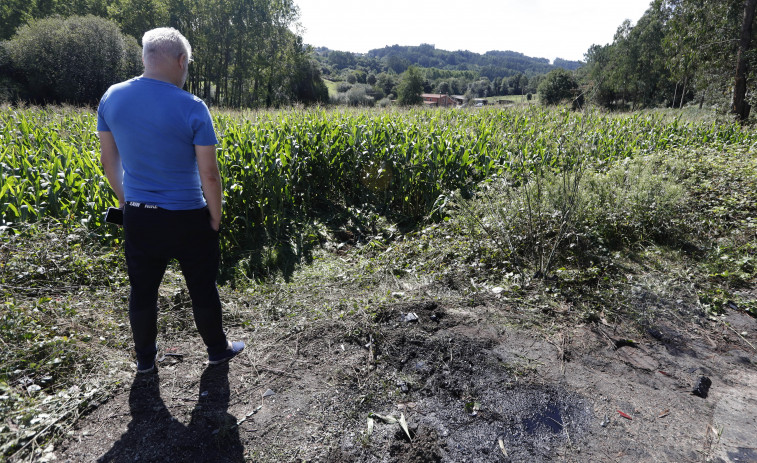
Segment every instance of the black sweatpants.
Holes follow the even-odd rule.
[[[222,325],[222,308],[216,284],[220,258],[218,232],[212,229],[207,208],[193,210],[175,211],[141,205],[137,206],[127,203],[124,210],[125,253],[130,283],[129,316],[137,357],[143,361],[150,361],[156,354],[158,289],[170,259],[177,259],[186,282],[192,302],[195,324],[210,354],[216,354],[226,349],[227,341]]]

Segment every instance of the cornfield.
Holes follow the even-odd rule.
[[[757,135],[734,124],[713,122],[683,122],[677,118],[646,114],[613,116],[595,112],[583,113],[533,107],[519,109],[346,111],[315,109],[249,113],[221,113],[214,118],[220,141],[218,156],[225,187],[225,214],[222,241],[226,253],[242,252],[265,242],[287,241],[299,221],[333,208],[361,208],[398,220],[418,220],[435,211],[446,192],[468,188],[490,176],[535,165],[556,169],[568,167],[577,152],[601,162],[684,146],[724,147],[757,144]],[[45,218],[68,223],[79,222],[106,241],[118,239],[111,226],[104,224],[103,212],[115,201],[100,164],[95,114],[91,111],[70,109],[3,109],[0,113],[0,225],[4,228]]]

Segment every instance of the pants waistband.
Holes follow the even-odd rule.
[[[131,201],[127,201],[125,204],[128,206],[138,208],[149,209],[158,210],[162,210],[162,208],[161,208],[156,205],[149,204]]]

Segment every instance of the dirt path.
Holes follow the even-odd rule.
[[[623,326],[593,325],[528,329],[516,327],[522,309],[491,300],[472,307],[464,304],[425,302],[397,304],[385,309],[370,322],[320,321],[282,331],[281,325],[231,333],[250,342],[246,352],[226,366],[205,367],[197,339],[183,339],[165,346],[178,355],[163,358],[157,374],[136,377],[125,372],[123,389],[79,422],[71,438],[55,447],[57,462],[285,462],[381,462],[602,461],[757,462],[757,320],[734,311],[715,322],[700,316],[659,322],[631,342]],[[702,375],[713,382],[706,399],[690,393]],[[405,419],[410,439],[401,425],[391,419]]]

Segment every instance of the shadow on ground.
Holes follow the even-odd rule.
[[[201,377],[198,394],[189,423],[185,425],[172,415],[161,397],[160,388],[161,380],[160,373],[136,375],[129,391],[128,402],[131,419],[125,432],[106,453],[96,460],[101,463],[110,462],[225,462],[232,463],[244,461],[244,449],[240,440],[235,418],[227,413],[230,395],[228,375],[229,364],[207,367]],[[108,426],[115,423],[102,423]]]

